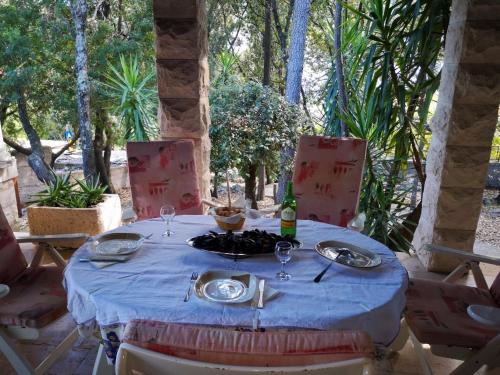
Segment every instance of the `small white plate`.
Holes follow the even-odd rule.
[[[121,233],[115,232],[102,235],[92,243],[92,249],[96,254],[103,255],[125,255],[134,253],[141,247],[144,241],[144,237],[140,234],[136,233]]]
[[[203,287],[203,293],[205,297],[213,301],[218,302],[230,302],[236,300],[240,298],[247,288],[241,281],[232,279],[215,279],[206,283]]]
[[[257,281],[255,276],[245,272],[218,270],[213,271],[208,271],[202,274],[195,283],[194,287],[194,291],[198,298],[206,300],[211,302],[226,303],[230,304],[247,302],[253,298],[256,292],[256,287]]]

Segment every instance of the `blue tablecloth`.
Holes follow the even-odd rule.
[[[374,342],[388,345],[398,334],[401,314],[405,305],[405,292],[407,285],[407,272],[392,252],[385,246],[365,236],[343,228],[311,221],[299,221],[297,238],[303,242],[303,249],[295,250],[291,262],[287,264],[286,270],[293,275],[291,281],[281,282],[274,278],[280,266],[273,254],[235,261],[192,248],[186,244],[186,239],[217,228],[211,216],[180,216],[175,218],[171,228],[176,232],[172,237],[163,238],[164,224],[158,219],[144,221],[120,228],[115,231],[139,232],[145,235],[153,234],[133,258],[126,262],[99,269],[88,263],[79,262],[78,258],[87,255],[89,244],[82,246],[74,255],[65,271],[65,283],[68,293],[68,309],[78,324],[104,327],[116,324],[124,324],[133,319],[147,319],[169,322],[232,326],[251,326],[254,313],[247,305],[227,305],[208,302],[193,295],[188,303],[183,300],[192,271],[200,273],[213,269],[247,271],[265,279],[268,285],[279,291],[279,295],[267,303],[260,314],[260,327],[298,327],[312,329],[360,329],[369,333]],[[319,285],[312,280],[329,262],[311,250],[318,241],[331,239],[351,243],[378,253],[382,258],[382,265],[372,269],[355,269],[334,263]],[[257,228],[279,233],[279,219],[247,219],[245,229]]]

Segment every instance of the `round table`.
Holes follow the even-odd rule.
[[[174,236],[162,237],[165,227],[160,219],[142,221],[119,228],[114,231],[137,232],[149,237],[139,251],[127,262],[114,264],[105,268],[97,268],[93,264],[80,262],[79,258],[89,255],[89,243],[82,246],[71,259],[65,271],[65,284],[68,294],[68,308],[77,323],[83,325],[99,325],[101,332],[108,332],[106,328],[125,324],[132,319],[143,319],[182,323],[252,327],[254,312],[248,305],[231,305],[208,302],[193,295],[187,303],[183,301],[193,270],[200,274],[208,270],[230,270],[247,271],[267,280],[266,284],[279,292],[260,312],[260,327],[289,327],[311,329],[359,329],[369,333],[375,343],[389,345],[399,332],[400,318],[405,305],[405,293],[408,278],[406,271],[391,250],[376,241],[353,231],[327,224],[305,220],[298,221],[297,238],[304,243],[301,249],[295,250],[291,260],[285,268],[293,277],[288,281],[275,280],[275,275],[280,266],[273,254],[257,256],[236,261],[192,248],[186,244],[186,239],[206,233],[210,230],[220,231],[211,216],[177,216],[172,224]],[[355,269],[334,263],[319,284],[312,280],[329,263],[313,250],[315,243],[323,240],[336,240],[351,243],[377,253],[382,257],[382,265],[371,269]],[[263,218],[253,220],[247,219],[244,229],[259,229],[279,233],[279,220]]]

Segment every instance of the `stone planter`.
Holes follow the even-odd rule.
[[[121,203],[118,195],[114,194],[105,195],[103,202],[92,208],[69,208],[49,207],[32,205],[27,208],[29,226],[31,235],[65,234],[70,233],[86,233],[92,236],[115,228],[121,225]],[[54,241],[52,245],[75,248],[79,247],[84,242],[80,240],[78,241],[66,241],[62,242]]]

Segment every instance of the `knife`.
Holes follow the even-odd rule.
[[[262,278],[259,282],[259,298],[257,307],[258,309],[262,309],[264,306],[264,294],[265,280],[263,279]]]
[[[128,260],[130,256],[126,255],[121,255],[123,256],[117,255],[110,256],[100,255],[93,255],[86,258],[79,258],[80,263],[81,262],[94,262],[92,261],[99,262],[124,262]]]

